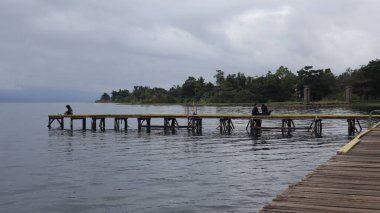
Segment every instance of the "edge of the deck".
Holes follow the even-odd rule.
[[[374,129],[378,127],[380,124],[380,122],[379,122],[365,131],[361,133],[358,135],[348,143],[346,144],[337,151],[337,154],[343,155],[341,154],[346,154],[358,144],[361,140],[361,138],[370,132]]]

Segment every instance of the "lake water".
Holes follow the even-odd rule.
[[[66,103],[0,103],[0,212],[255,212],[290,184],[297,182],[305,175],[335,154],[338,148],[349,141],[347,134],[347,122],[343,120],[323,120],[323,138],[316,138],[306,132],[298,131],[290,138],[283,138],[280,132],[263,132],[261,138],[256,139],[249,137],[245,129],[247,120],[234,121],[235,129],[231,135],[221,135],[217,128],[219,120],[208,120],[203,122],[203,135],[193,135],[184,130],[166,136],[161,130],[154,130],[150,133],[137,133],[137,122],[131,118],[129,122],[130,128],[127,133],[110,130],[104,132],[57,130],[58,124],[54,122],[51,130],[47,129],[48,114],[56,114],[64,112]],[[180,106],[151,106],[83,103],[70,103],[76,113],[185,113],[187,108]],[[334,108],[320,108],[318,109],[275,109],[273,114],[290,113],[361,113],[350,109]],[[197,113],[250,113],[251,107],[200,107]],[[262,125],[279,126],[281,121],[264,121]],[[311,121],[295,121],[296,125],[309,125]],[[110,118],[105,127],[111,129],[113,125]],[[161,124],[163,119],[153,119],[153,123]],[[75,128],[80,129],[80,122],[76,121]],[[66,120],[67,128],[70,123]]]

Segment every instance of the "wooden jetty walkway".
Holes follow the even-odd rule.
[[[252,136],[260,136],[262,130],[281,130],[284,136],[290,136],[296,130],[307,130],[317,137],[322,136],[322,119],[342,119],[347,120],[348,126],[348,135],[353,136],[362,130],[359,120],[373,119],[374,118],[379,119],[380,115],[345,114],[287,114],[265,115],[230,114],[148,114],[85,114],[65,115],[59,114],[57,115],[48,115],[49,118],[48,127],[51,128],[54,121],[58,122],[61,129],[64,129],[64,122],[65,118],[70,119],[70,129],[73,130],[73,124],[75,120],[82,120],[82,130],[87,130],[87,124],[86,119],[91,119],[91,130],[96,131],[98,126],[101,131],[105,131],[105,120],[109,118],[114,120],[113,130],[118,131],[127,131],[128,127],[128,119],[132,118],[137,119],[138,131],[141,132],[144,127],[148,134],[152,128],[156,128],[174,132],[180,129],[185,129],[201,133],[202,131],[202,120],[207,119],[219,119],[219,129],[221,134],[231,134],[234,128],[233,120],[248,120],[246,129]],[[262,126],[262,120],[281,120],[278,126]],[[310,120],[310,125],[306,126],[296,126],[293,120]],[[162,125],[151,125],[151,119],[163,119]],[[180,125],[177,119],[184,119],[188,121]]]
[[[265,206],[260,212],[265,213],[287,213],[292,212],[296,213],[313,212],[371,213],[380,212],[380,129],[378,125],[362,133],[349,143],[340,149],[337,154],[328,161],[320,166],[298,183],[289,187],[289,188],[280,194],[270,203]]]

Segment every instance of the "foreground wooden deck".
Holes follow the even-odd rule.
[[[365,213],[380,212],[380,128],[376,127],[367,131],[360,135],[344,147],[339,150],[337,155],[333,156],[330,160],[320,166],[298,183],[289,187],[289,188],[280,194],[270,203],[265,206],[260,212],[286,213],[293,212],[297,213],[312,212],[350,212]]]

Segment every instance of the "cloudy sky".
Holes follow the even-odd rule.
[[[344,72],[348,67],[357,68],[380,56],[380,29],[378,25],[380,18],[380,1],[372,0],[287,0],[159,0],[70,0],[59,1],[51,0],[0,0],[0,101],[18,100],[23,99],[33,101],[54,100],[93,100],[99,97],[101,93],[124,88],[131,89],[135,85],[143,85],[168,88],[176,84],[181,84],[189,76],[197,77],[202,76],[211,82],[217,68],[229,73],[242,72],[249,76],[263,75],[269,70],[275,71],[281,64],[295,72],[306,65],[312,65],[316,68],[331,68],[336,75]]]

